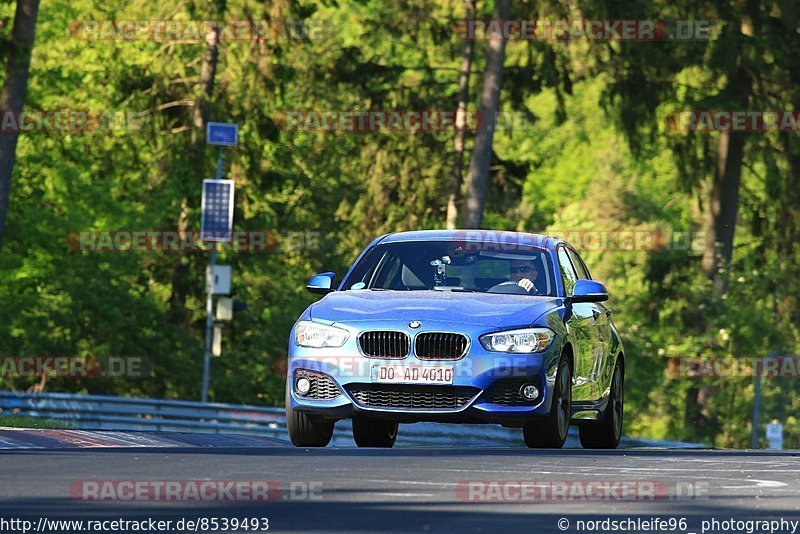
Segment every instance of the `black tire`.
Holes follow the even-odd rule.
[[[371,419],[360,416],[354,416],[352,421],[354,441],[358,447],[366,447],[391,448],[394,444],[397,436],[398,426],[398,422]]]
[[[292,383],[287,383],[287,388],[285,402],[285,409],[288,433],[292,444],[298,447],[324,447],[328,445],[332,438],[335,421],[327,421],[315,416],[295,411],[291,406],[289,387],[290,389]]]
[[[558,366],[550,413],[546,418],[527,422],[523,428],[523,434],[526,445],[530,448],[561,448],[565,443],[569,427],[571,412],[572,382],[572,369],[568,359],[562,356]]]
[[[579,427],[579,436],[582,447],[588,449],[614,449],[618,447],[622,433],[624,409],[624,375],[621,362],[618,360],[615,365],[614,372],[612,376],[609,400],[603,415],[603,420],[600,424],[583,426]]]

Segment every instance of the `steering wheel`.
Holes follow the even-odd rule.
[[[515,294],[530,295],[528,294],[538,295],[539,293],[535,286],[532,287],[530,291],[525,290],[523,287],[519,286],[517,282],[513,281],[505,281],[489,288],[486,292],[488,293],[511,294]]]

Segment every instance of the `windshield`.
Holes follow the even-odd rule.
[[[480,292],[556,296],[556,291],[550,254],[540,248],[514,246],[514,251],[492,250],[481,250],[486,244],[457,241],[418,241],[379,244],[368,252],[358,263],[344,283],[343,290],[395,290],[404,291],[427,290]]]

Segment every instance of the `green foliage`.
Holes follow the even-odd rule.
[[[31,417],[15,415],[0,415],[0,427],[25,428],[61,429],[71,428],[71,425],[63,422]]]

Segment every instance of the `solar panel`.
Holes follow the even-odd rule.
[[[230,180],[216,180],[204,179],[203,184],[201,226],[201,232],[200,239],[204,241],[231,241],[232,237],[234,182]]]

